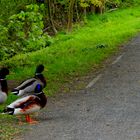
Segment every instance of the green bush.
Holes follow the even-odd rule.
[[[106,1],[106,5],[107,9],[110,9],[120,7],[125,7],[132,6],[140,4],[140,1],[138,0],[108,0]]]
[[[48,35],[43,33],[44,24],[43,21],[43,16],[40,12],[44,10],[44,6],[43,4],[39,6],[35,4],[27,5],[25,11],[21,11],[19,14],[15,14],[9,18],[11,19],[6,27],[0,25],[0,33],[1,37],[0,39],[1,53],[0,58],[1,60],[12,56],[20,52],[21,53],[29,52],[38,50],[50,44],[49,37]]]

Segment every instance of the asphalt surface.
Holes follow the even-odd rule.
[[[106,68],[98,74],[90,81],[88,83],[84,90],[76,91],[72,94],[68,94],[60,96],[55,99],[48,102],[48,106],[43,110],[41,112],[37,118],[40,122],[36,125],[31,126],[27,126],[28,130],[23,134],[21,139],[26,140],[140,140],[140,36],[137,36],[124,46],[123,50],[118,56],[114,58],[107,68]]]

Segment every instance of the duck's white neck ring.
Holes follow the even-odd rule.
[[[42,91],[38,93],[33,93],[36,95],[44,94]]]
[[[41,75],[41,73],[37,73],[34,75]]]

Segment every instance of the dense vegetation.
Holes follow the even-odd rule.
[[[10,74],[8,78],[14,82],[20,81],[33,75],[36,65],[41,63],[44,64],[47,69],[44,74],[47,78],[47,87],[44,92],[51,95],[59,89],[68,91],[67,87],[62,87],[63,83],[71,81],[74,77],[78,77],[83,75],[92,69],[98,68],[104,60],[118,50],[118,46],[122,45],[122,44],[140,31],[140,0],[111,0],[103,1],[105,5],[102,8],[100,0],[78,0],[51,0],[45,1],[45,5],[41,5],[34,0],[0,0],[0,36],[1,34],[0,43],[0,58],[1,62],[0,66],[6,66],[10,68]],[[14,135],[19,133],[19,129],[17,126],[17,122],[16,118],[0,115],[0,140],[11,139],[16,136]],[[9,94],[7,103],[0,107],[1,111],[4,107],[4,106],[12,102],[16,98]],[[75,88],[80,88],[86,85],[79,85]],[[47,2],[49,2],[50,10],[49,9]],[[103,13],[101,14],[94,14],[96,13]],[[70,13],[73,13],[71,17]],[[66,33],[71,31],[71,33]],[[57,34],[56,36],[51,36]],[[73,12],[69,11],[73,10]],[[113,11],[115,12],[108,12]]]
[[[71,78],[75,75],[81,75],[88,71],[92,67],[96,67],[106,58],[115,51],[117,50],[118,46],[138,32],[140,28],[140,23],[139,25],[140,20],[139,16],[140,14],[139,7],[135,8],[129,8],[125,10],[118,10],[112,13],[106,13],[102,15],[88,15],[88,23],[84,26],[74,30],[71,34],[66,34],[63,32],[59,33],[58,35],[54,37],[53,42],[49,47],[30,53],[23,54],[19,54],[7,60],[1,62],[1,65],[9,67],[13,72],[9,78],[18,80],[29,77],[29,76],[33,75],[35,68],[37,64],[42,63],[47,67],[48,71],[44,72],[48,80],[47,91],[48,94],[52,94],[61,84]],[[100,45],[104,47],[100,48]]]
[[[4,5],[5,1],[1,0],[1,5],[3,9],[1,12],[0,33],[1,36],[0,41],[0,47],[1,45],[0,54],[1,66],[5,66],[9,67],[12,73],[9,78],[11,79],[20,80],[28,77],[32,75],[37,64],[42,63],[46,66],[49,72],[44,72],[48,79],[48,83],[47,90],[48,94],[51,94],[58,89],[63,82],[67,81],[67,79],[76,75],[81,75],[87,71],[92,67],[90,66],[96,67],[100,62],[106,58],[116,50],[116,46],[128,39],[132,35],[139,31],[139,0],[128,1],[130,0],[108,0],[110,1],[90,0],[85,2],[82,0],[75,0],[73,4],[74,4],[73,11],[72,21],[74,24],[73,32],[69,34],[66,32],[70,30],[66,28],[69,24],[68,19],[70,5],[72,1],[54,0],[49,3],[53,8],[51,8],[51,19],[49,19],[49,9],[47,5],[47,1],[41,3],[36,2],[36,0],[24,0],[19,2],[18,0],[7,0],[6,3],[8,5]],[[101,11],[100,8],[102,8],[99,2],[104,2],[104,9],[105,13],[99,14],[95,14]],[[55,29],[59,31],[56,36],[52,36],[52,33],[54,33],[54,29],[50,27],[52,27],[52,22]],[[121,9],[126,5],[131,8],[125,10]],[[97,49],[100,45],[105,47],[101,49]],[[65,27],[62,29],[59,23]],[[119,8],[116,11],[116,7],[121,7]],[[78,7],[78,11],[74,9]],[[84,14],[86,9],[86,15]],[[113,13],[109,12],[113,10]],[[53,20],[50,23],[49,20]],[[97,11],[95,10],[97,7]],[[59,18],[59,14],[61,15]],[[62,21],[59,19],[63,19]]]
[[[73,24],[79,24],[86,23],[87,15],[97,13],[101,14],[105,11],[126,5],[131,5],[140,3],[138,0],[81,0],[20,0],[22,1],[16,0],[0,0],[0,9],[2,9],[0,13],[0,48],[1,46],[0,53],[0,60],[4,60],[14,56],[15,55],[21,53],[25,53],[38,50],[46,47],[50,45],[54,40],[49,36],[55,34],[59,31],[66,30],[66,27],[68,32],[71,32]]]

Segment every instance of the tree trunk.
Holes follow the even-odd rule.
[[[77,0],[76,0],[75,5],[76,17],[76,21],[79,22],[80,20],[78,9]]]
[[[90,6],[91,13],[93,13],[94,15],[95,11],[95,6],[93,5]]]
[[[87,11],[85,6],[84,9],[84,13],[83,11],[84,15],[85,20],[87,17]]]
[[[73,11],[75,0],[70,0],[69,8],[68,13],[68,23],[67,28],[68,32],[71,32],[72,31],[72,27],[73,17]]]
[[[48,5],[47,9],[48,7],[48,13],[49,21],[51,25],[52,29],[55,35],[56,33],[57,35],[57,31],[54,25],[54,23],[51,9],[51,1],[50,0],[46,0],[47,2],[47,7]]]

